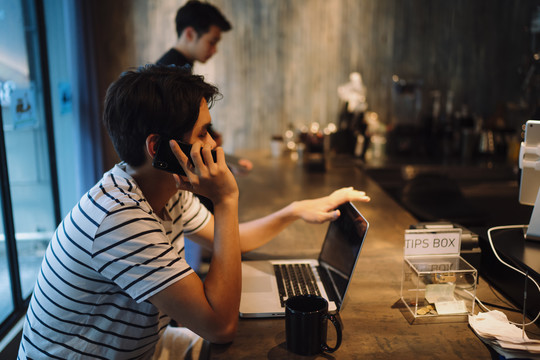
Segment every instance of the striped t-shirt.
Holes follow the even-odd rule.
[[[166,221],[162,220],[154,213],[137,184],[124,170],[124,164],[118,164],[103,177],[81,200],[59,225],[46,252],[26,317],[18,358],[90,358],[94,359],[151,358],[160,335],[170,319],[149,302],[148,298],[191,273],[193,269],[185,262],[184,249],[184,235],[196,232],[206,225],[211,215],[191,192],[179,192],[166,203]]]

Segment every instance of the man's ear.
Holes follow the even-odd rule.
[[[157,134],[150,134],[146,139],[146,152],[151,156],[149,157],[154,158],[157,151],[160,138],[161,137]]]
[[[194,27],[190,26],[189,26],[184,29],[184,32],[187,40],[191,41],[189,42],[197,40],[198,36],[198,34]]]

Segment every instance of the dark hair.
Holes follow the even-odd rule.
[[[203,76],[191,74],[189,70],[171,65],[146,65],[134,70],[125,71],[108,89],[105,100],[103,120],[115,148],[121,159],[132,166],[140,166],[145,162],[144,147],[147,136],[151,134],[157,134],[161,137],[179,139],[192,129],[198,118],[201,101],[205,98],[210,108],[220,93],[216,87],[205,82]]]
[[[185,28],[190,26],[194,28],[199,36],[209,31],[211,25],[214,25],[218,27],[223,31],[229,31],[232,27],[228,20],[224,16],[216,7],[208,3],[195,0],[191,0],[179,9],[176,15],[176,30],[179,38],[180,37]]]

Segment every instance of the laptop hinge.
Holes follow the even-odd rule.
[[[342,300],[339,296],[337,290],[336,285],[333,280],[329,273],[328,269],[324,266],[318,265],[316,268],[329,300],[335,302],[338,309],[340,308]]]

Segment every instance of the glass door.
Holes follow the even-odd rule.
[[[50,143],[51,135],[50,95],[48,82],[46,49],[43,31],[41,1],[21,0],[0,0],[0,75],[1,134],[0,146],[2,201],[0,231],[0,323],[4,322],[13,311],[21,310],[32,292],[45,249],[59,220],[54,149]]]
[[[8,251],[5,232],[3,222],[0,222],[0,289],[2,296],[0,296],[0,324],[14,311],[14,301],[10,278],[10,275],[8,259]],[[0,214],[4,220],[3,209],[0,206]],[[3,200],[2,194],[0,194],[0,200]]]

